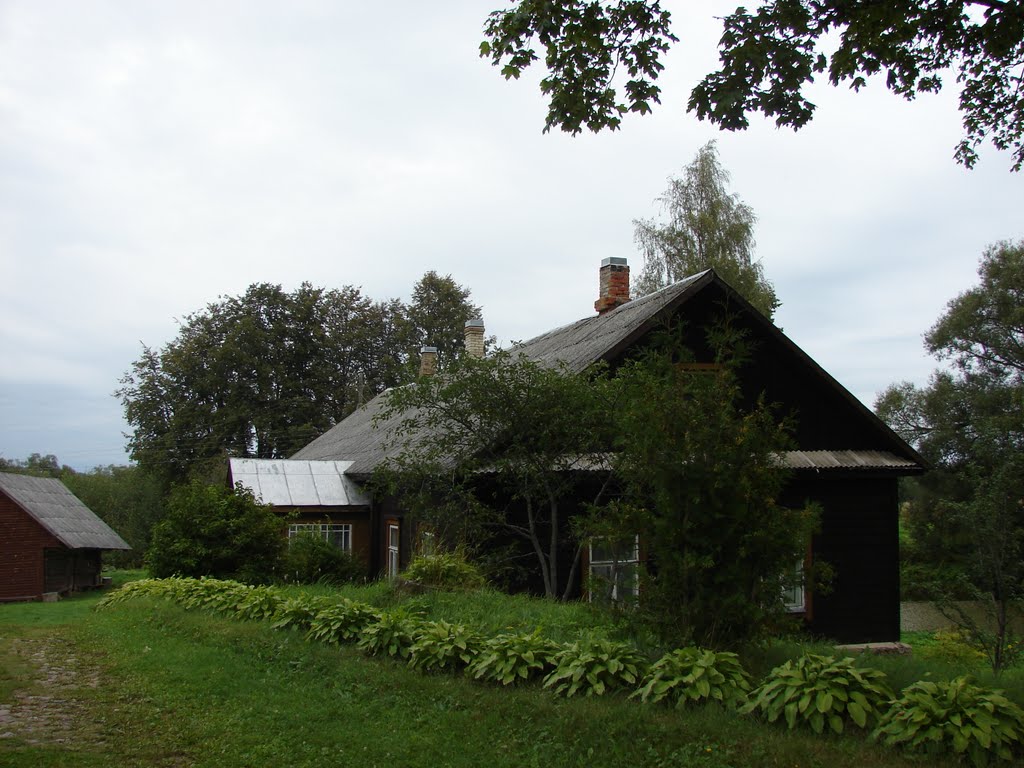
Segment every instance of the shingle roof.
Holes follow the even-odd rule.
[[[351,461],[308,461],[296,460],[232,458],[229,463],[232,483],[240,483],[264,503],[276,506],[295,507],[318,506],[364,506],[370,504],[370,499],[345,473],[351,465]]]
[[[121,537],[99,518],[60,481],[56,479],[5,473],[0,473],[0,490],[12,499],[17,505],[66,546],[71,549],[91,549],[126,550],[131,548]]]
[[[564,365],[569,371],[580,372],[601,359],[613,359],[665,316],[669,315],[708,285],[716,283],[763,322],[765,329],[801,359],[829,386],[833,388],[866,418],[874,422],[891,446],[909,458],[903,458],[894,453],[879,451],[804,451],[788,458],[786,463],[796,469],[921,469],[926,465],[917,453],[768,320],[762,316],[710,269],[606,312],[583,319],[540,335],[517,346],[515,351],[543,365]],[[402,450],[390,435],[391,429],[411,413],[374,424],[374,420],[385,408],[386,392],[381,394],[295,454],[290,458],[310,460],[343,460],[352,462],[347,473],[356,476],[368,476],[376,467]],[[428,439],[430,435],[418,434],[413,439]]]
[[[675,305],[714,276],[708,270],[612,310],[553,330],[518,345],[516,351],[532,360],[545,365],[563,364],[571,371],[581,371],[626,342],[634,334],[667,307]],[[398,454],[404,446],[395,444],[389,433],[406,414],[374,425],[374,420],[385,408],[387,391],[375,398],[290,457],[294,460],[341,460],[351,462],[346,474],[359,477],[371,474],[378,465]]]

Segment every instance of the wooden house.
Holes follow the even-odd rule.
[[[791,609],[802,614],[813,632],[843,642],[893,641],[899,638],[899,566],[897,484],[899,476],[921,472],[925,463],[915,451],[713,271],[703,272],[636,300],[629,299],[629,269],[624,259],[605,259],[600,272],[597,314],[544,334],[519,345],[518,352],[545,365],[560,364],[577,373],[602,360],[612,368],[639,349],[670,320],[682,320],[688,333],[687,344],[698,360],[711,354],[706,341],[706,327],[727,311],[734,327],[744,330],[752,355],[740,374],[745,398],[752,402],[760,395],[796,418],[796,447],[781,459],[794,472],[781,501],[796,506],[812,500],[822,508],[822,528],[810,544],[809,558],[826,560],[835,571],[831,592],[818,596],[798,592],[790,597]],[[292,456],[297,461],[347,461],[344,475],[359,484],[367,480],[376,468],[401,449],[389,435],[391,424],[375,418],[383,408],[385,392]],[[371,567],[378,572],[394,572],[408,559],[413,539],[403,511],[393,499],[374,499],[369,506]],[[606,566],[597,558],[588,567],[599,570]]]
[[[59,480],[0,472],[0,601],[41,599],[47,593],[64,594],[101,585],[101,551],[106,550],[129,550],[129,545],[90,510]]]
[[[342,461],[274,460],[231,458],[229,462],[229,482],[233,488],[238,483],[260,501],[271,506],[282,517],[283,529],[289,538],[304,533],[320,536],[345,551],[352,553],[369,567],[374,558],[370,548],[371,534],[371,499],[347,473],[350,463]]]

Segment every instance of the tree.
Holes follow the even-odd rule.
[[[999,243],[986,250],[979,267],[980,284],[952,300],[925,339],[928,350],[953,368],[936,371],[924,389],[905,382],[887,388],[875,405],[879,413],[935,466],[922,480],[909,502],[914,554],[935,569],[954,566],[967,578],[962,588],[989,605],[992,622],[988,627],[963,614],[959,617],[990,656],[996,672],[1008,664],[1012,635],[1011,615],[1024,597],[1024,483],[1021,459],[1024,442],[1024,241]],[[933,591],[941,599],[948,599],[954,585],[936,584]]]
[[[955,151],[956,160],[970,168],[977,160],[976,148],[987,139],[1000,150],[1011,150],[1016,171],[1024,162],[1024,2],[1020,0],[898,0],[888,3],[790,0],[770,0],[751,11],[741,6],[725,17],[720,49],[721,69],[706,76],[691,92],[687,110],[728,130],[746,129],[750,113],[761,113],[797,130],[811,120],[816,106],[805,98],[803,88],[824,72],[834,87],[847,82],[854,91],[864,87],[869,76],[884,73],[886,88],[908,100],[941,89],[948,69],[955,70],[965,134]],[[670,13],[662,9],[659,0],[520,0],[510,9],[490,13],[480,51],[509,78],[518,78],[538,57],[534,45],[543,46],[548,73],[539,86],[550,101],[545,130],[555,127],[575,134],[583,130],[617,129],[626,112],[648,113],[661,97],[656,81],[664,67],[661,58],[678,39],[671,30]],[[612,83],[620,70],[629,76],[620,94]]]
[[[8,460],[0,457],[0,471],[42,477],[59,478],[65,473],[74,472],[68,466],[61,466],[56,456],[51,454],[44,455],[33,453],[25,460],[12,459]]]
[[[470,290],[455,282],[451,275],[441,276],[431,269],[413,287],[412,300],[408,308],[408,318],[412,327],[411,352],[414,358],[421,346],[432,346],[438,348],[438,369],[442,370],[462,351],[464,344],[464,330],[466,321],[481,316],[481,308],[470,303]]]
[[[139,567],[150,542],[152,528],[163,517],[165,501],[160,480],[137,466],[109,466],[97,467],[88,472],[76,472],[68,470],[62,473],[61,479],[67,487],[131,546],[133,550],[126,552],[110,552],[104,558],[117,566]]]
[[[546,367],[521,357],[514,351],[499,351],[484,359],[465,357],[451,364],[447,373],[420,378],[416,383],[392,390],[377,423],[396,423],[391,439],[404,443],[403,451],[376,477],[376,483],[399,495],[418,518],[447,539],[479,549],[479,536],[512,538],[526,544],[547,596],[566,599],[574,592],[584,542],[577,538],[567,546],[569,513],[579,511],[570,499],[581,474],[590,467],[590,457],[610,444],[610,409],[605,388],[588,377]],[[599,504],[607,489],[610,470],[592,472],[592,504]]]
[[[169,497],[166,516],[153,530],[152,542],[146,556],[146,564],[151,575],[157,578],[175,576],[234,578],[250,582],[265,582],[273,578],[278,569],[285,542],[282,532],[282,522],[269,506],[260,504],[251,493],[240,486],[231,489],[194,480],[174,489]]]
[[[755,213],[736,196],[728,191],[729,174],[719,163],[715,142],[708,142],[685,169],[682,177],[670,177],[668,190],[658,199],[667,215],[667,221],[635,219],[635,240],[644,253],[644,267],[633,291],[638,295],[647,294],[695,273],[712,268],[770,319],[780,304],[772,286],[764,277],[761,265],[753,260]]]
[[[638,358],[618,370],[617,448],[627,513],[624,525],[639,535],[648,556],[640,609],[662,638],[709,647],[734,646],[763,635],[784,614],[783,593],[799,576],[793,566],[803,560],[819,518],[817,508],[786,508],[776,502],[789,477],[776,458],[791,446],[791,425],[779,417],[774,407],[760,399],[748,404],[741,395],[739,374],[746,358],[743,341],[724,322],[715,329],[711,342],[716,351],[715,367],[695,369],[686,364],[692,360],[680,341],[681,329],[669,329]]]
[[[168,487],[209,466],[222,467],[224,456],[279,458],[288,456],[380,392],[410,378],[412,335],[423,332],[423,323],[446,340],[463,329],[462,315],[478,309],[468,304],[468,292],[446,279],[429,272],[420,285],[431,280],[452,291],[439,293],[426,289],[417,302],[415,319],[400,300],[374,302],[351,285],[332,291],[304,284],[291,293],[271,284],[254,284],[241,296],[223,298],[183,320],[177,338],[158,351],[145,346],[117,392],[132,430],[129,440],[130,456],[148,471],[163,478]]]

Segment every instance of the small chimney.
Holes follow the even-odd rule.
[[[594,306],[598,313],[602,314],[630,301],[630,294],[629,267],[625,258],[617,257],[609,257],[602,260],[599,275],[599,297]]]
[[[479,359],[484,357],[484,333],[485,329],[484,322],[481,318],[473,318],[465,322],[464,337],[465,349],[467,354],[471,357]]]
[[[437,365],[437,357],[438,351],[437,347],[427,346],[423,346],[420,350],[421,357],[419,373],[419,376],[431,376],[436,373]]]

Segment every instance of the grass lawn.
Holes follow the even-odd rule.
[[[423,675],[391,659],[365,658],[354,648],[306,643],[298,632],[272,630],[268,623],[245,623],[182,609],[165,601],[139,600],[97,613],[91,610],[99,596],[94,594],[52,604],[0,604],[0,706],[23,718],[27,707],[44,727],[35,733],[0,721],[0,753],[2,766],[387,766],[628,766],[828,768],[918,765],[855,734],[841,737],[796,733],[714,708],[684,712],[615,697],[564,700],[536,686],[502,689],[450,675]],[[434,618],[463,618],[491,631],[540,625],[553,637],[601,625],[601,618],[584,606],[559,607],[546,603],[485,593],[468,597],[436,594],[414,598],[413,606]],[[384,606],[397,599],[379,586],[348,595]],[[45,668],[65,671],[46,684],[39,681],[40,658]],[[51,696],[45,706],[25,702],[32,693]]]

